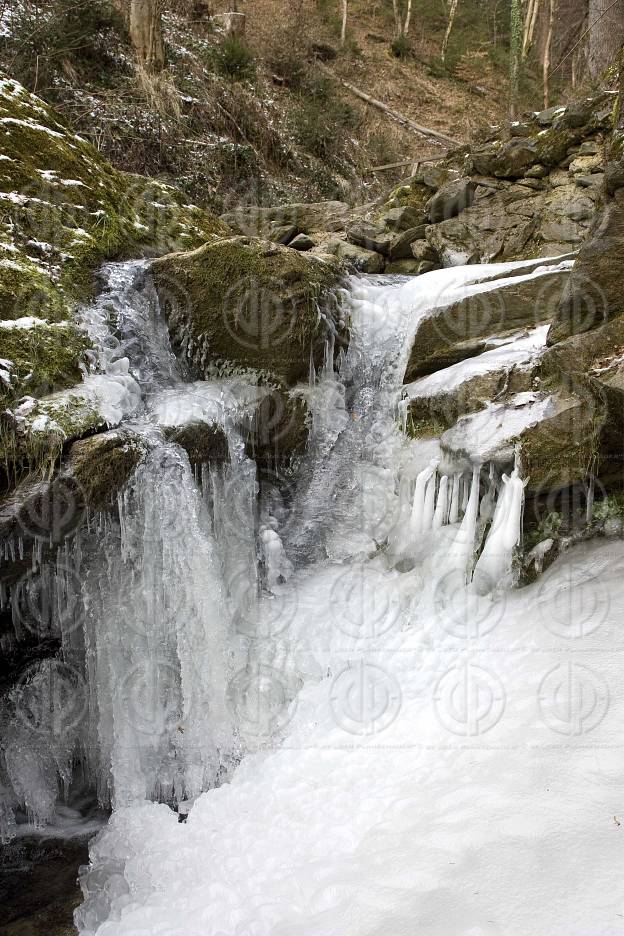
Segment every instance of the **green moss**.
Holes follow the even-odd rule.
[[[112,431],[75,442],[69,451],[68,465],[72,476],[80,487],[85,503],[97,510],[106,506],[126,482],[143,457],[144,451],[143,445],[136,437],[127,438],[119,431]]]
[[[428,418],[415,418],[408,408],[406,431],[408,436],[413,439],[432,437],[439,438],[448,428],[443,422],[432,417]]]
[[[169,256],[154,262],[153,273],[174,337],[192,361],[201,369],[252,368],[288,385],[307,377],[311,347],[316,357],[321,352],[326,331],[319,314],[319,307],[340,276],[342,268],[338,262],[332,263],[254,238],[239,237],[214,241],[193,252]]]
[[[0,391],[0,408],[8,406],[25,394],[34,397],[41,397],[58,390],[64,389],[79,383],[82,377],[81,366],[85,361],[89,344],[84,334],[72,323],[49,324],[42,323],[29,328],[3,327],[0,332],[2,344],[2,357],[10,361],[11,387]]]

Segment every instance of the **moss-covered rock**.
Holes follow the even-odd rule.
[[[161,303],[167,317],[173,342],[202,373],[209,376],[254,370],[268,383],[275,382],[289,386],[308,376],[311,355],[317,363],[321,361],[332,315],[330,293],[340,280],[342,269],[339,263],[253,238],[239,237],[214,241],[192,252],[172,254],[155,261],[152,272]]]
[[[118,172],[102,159],[97,150],[66,127],[53,109],[14,81],[0,77],[0,203],[3,209],[0,221],[0,410],[1,414],[0,461],[10,476],[13,466],[49,465],[70,440],[103,428],[102,420],[84,400],[65,397],[63,401],[45,399],[23,418],[16,411],[24,395],[38,399],[79,384],[87,364],[88,340],[74,319],[75,308],[94,294],[94,274],[103,261],[196,246],[228,231],[224,224],[199,208],[186,204],[181,194],[168,185]]]
[[[66,475],[74,480],[78,486],[85,505],[95,510],[102,509],[111,504],[145,454],[146,448],[139,437],[128,434],[121,430],[113,430],[75,441],[69,449],[66,465]]]

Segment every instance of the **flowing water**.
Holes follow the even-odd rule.
[[[77,761],[114,814],[91,848],[91,864],[81,877],[85,901],[75,917],[81,936],[331,936],[456,936],[618,933],[616,871],[622,852],[617,785],[621,772],[616,729],[622,699],[614,674],[624,552],[618,544],[587,544],[581,560],[565,557],[531,587],[514,591],[514,552],[520,538],[524,485],[513,465],[466,463],[466,445],[442,454],[436,440],[410,440],[404,432],[403,380],[416,327],[423,317],[465,295],[493,288],[481,279],[515,274],[515,264],[448,269],[416,278],[354,277],[341,297],[352,327],[349,347],[336,356],[330,342],[322,371],[297,391],[307,399],[312,423],[309,445],[293,476],[259,489],[255,466],[244,452],[245,423],[261,391],[236,381],[194,382],[173,357],[143,263],[109,268],[106,291],[84,318],[99,347],[100,386],[112,381],[126,429],[144,442],[147,455],[120,495],[117,512],[91,518],[70,543],[48,589],[61,596],[51,625],[62,634],[63,660],[84,694],[84,712],[60,728],[39,717],[40,744],[19,712],[50,710],[49,687],[59,684],[58,663],[49,661],[18,689],[5,757],[9,782],[4,811],[19,801],[36,823],[54,822],[56,800]],[[166,428],[199,420],[220,425],[228,440],[229,464],[194,472],[183,449],[167,440]],[[600,878],[605,892],[594,893],[592,878]],[[571,589],[582,604],[565,604]]]

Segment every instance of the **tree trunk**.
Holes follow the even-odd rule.
[[[448,46],[449,41],[457,10],[459,0],[451,0],[447,26],[442,47],[441,59],[443,64],[445,63]]]
[[[522,0],[511,0],[510,33],[510,51],[509,108],[511,120],[516,120],[518,111],[519,84],[520,76],[520,65],[523,37]]]
[[[404,25],[403,30],[403,35],[407,37],[411,21],[412,9],[412,0],[407,0],[407,7]]]
[[[615,62],[621,47],[624,42],[624,0],[618,0],[614,4],[613,0],[589,0],[589,18],[588,70],[591,78],[596,81],[600,79],[607,68]]]
[[[161,0],[131,0],[130,13],[130,32],[131,38],[139,64],[149,72],[157,72],[163,70],[165,63],[165,52],[162,28],[162,15]]]
[[[341,46],[344,47],[346,40],[347,25],[348,9],[348,0],[342,0],[342,14],[341,37]]]
[[[531,46],[533,42],[540,4],[540,0],[528,0],[528,5],[524,28],[522,48],[522,58],[526,59]]]
[[[395,22],[396,34],[397,38],[401,38],[402,32],[402,21],[399,4],[399,0],[393,0],[393,9]]]
[[[553,34],[557,4],[557,0],[550,0],[549,17],[548,30],[544,49],[543,62],[543,103],[544,109],[549,108],[549,93],[550,85],[549,81],[551,64],[551,54]]]

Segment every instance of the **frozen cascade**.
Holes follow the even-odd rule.
[[[487,462],[443,459],[436,441],[407,439],[401,431],[403,379],[416,324],[435,308],[491,287],[478,280],[511,272],[512,263],[438,271],[415,279],[383,277],[354,278],[341,297],[352,328],[349,348],[337,354],[329,343],[324,368],[301,390],[313,413],[310,445],[283,502],[259,501],[254,466],[246,457],[236,426],[257,397],[257,388],[187,382],[166,353],[153,353],[150,305],[133,298],[123,312],[128,324],[111,344],[111,361],[140,386],[141,403],[127,413],[125,425],[148,442],[149,454],[121,495],[117,516],[93,517],[66,554],[82,585],[74,614],[85,622],[65,629],[67,653],[82,654],[87,668],[88,732],[75,739],[76,748],[101,752],[91,769],[117,808],[91,847],[91,864],[81,877],[85,900],[75,917],[81,936],[336,936],[424,933],[428,936],[522,936],[526,931],[561,936],[616,932],[618,841],[613,819],[620,766],[610,744],[586,757],[569,734],[555,752],[547,721],[535,717],[547,696],[540,688],[561,663],[561,652],[552,657],[552,621],[575,568],[568,556],[530,588],[509,592],[525,487],[516,469],[501,477]],[[164,441],[160,426],[175,425],[189,415],[224,425],[230,448],[230,465],[192,471],[183,450]],[[586,544],[587,574],[610,584],[613,610],[591,648],[611,652],[624,602],[618,587],[624,573],[624,549]],[[589,905],[590,867],[609,883]],[[602,714],[607,696],[596,688],[589,717]],[[183,799],[189,820],[182,824],[168,804]],[[64,750],[46,752],[47,763],[62,771]],[[567,860],[582,849],[583,863]]]
[[[470,748],[472,726],[462,735],[460,695],[450,693],[450,710],[458,719],[458,747],[447,757],[442,702],[452,660],[463,673],[463,635],[488,634],[500,617],[500,590],[511,585],[513,553],[520,534],[524,485],[516,469],[501,479],[489,464],[444,461],[435,442],[409,439],[400,431],[402,382],[417,321],[436,307],[485,288],[479,278],[503,274],[514,265],[456,268],[409,280],[386,277],[354,278],[341,298],[351,322],[350,348],[336,357],[329,346],[324,368],[302,389],[312,413],[312,437],[290,492],[289,508],[265,503],[257,536],[268,590],[251,587],[236,618],[244,633],[255,618],[254,687],[265,708],[257,736],[228,782],[198,797],[183,826],[164,804],[118,810],[92,848],[92,864],[82,879],[86,900],[76,917],[82,936],[134,936],[157,929],[167,936],[238,936],[244,932],[260,936],[362,936],[419,931],[436,936],[526,932],[526,919],[518,929],[490,923],[512,898],[501,870],[518,848],[525,855],[531,837],[507,819],[520,792],[506,767],[478,736]],[[530,653],[511,664],[507,676],[524,695],[519,709],[509,712],[506,731],[514,731],[520,747],[533,737],[526,677],[536,657]],[[357,692],[370,668],[386,706],[371,730],[362,730]],[[526,608],[508,592],[505,625],[516,639],[526,625]],[[470,809],[477,779],[487,792],[492,824]],[[476,822],[477,871],[464,843],[463,822]],[[492,877],[496,900],[478,898],[478,873]],[[241,736],[249,729],[249,697],[236,712]],[[482,855],[497,847],[497,833],[504,850],[485,868]],[[542,930],[564,936],[551,914]],[[496,688],[491,724],[501,718]],[[539,599],[531,592],[526,600],[534,610]]]
[[[61,639],[62,656],[35,663],[7,697],[1,755],[4,768],[0,835],[15,835],[14,810],[23,811],[35,827],[57,822],[57,799],[67,797],[77,761],[103,804],[121,805],[151,797],[172,802],[193,798],[222,779],[240,755],[240,742],[226,694],[230,679],[246,663],[238,620],[257,600],[258,581],[255,539],[256,465],[248,459],[238,429],[259,397],[259,388],[239,382],[182,382],[190,377],[171,351],[168,335],[147,270],[146,261],[104,267],[104,287],[96,302],[81,315],[94,347],[92,372],[85,375],[84,389],[114,425],[124,418],[125,431],[140,437],[148,454],[118,498],[118,511],[105,515],[88,515],[85,524],[58,549],[53,563],[46,558],[41,540],[34,541],[31,571],[5,593],[18,637],[34,620],[42,638]],[[185,450],[164,440],[161,428],[195,421],[218,423],[226,433],[230,457],[227,466],[206,468],[195,479]],[[56,710],[67,711],[73,716],[64,722]]]

